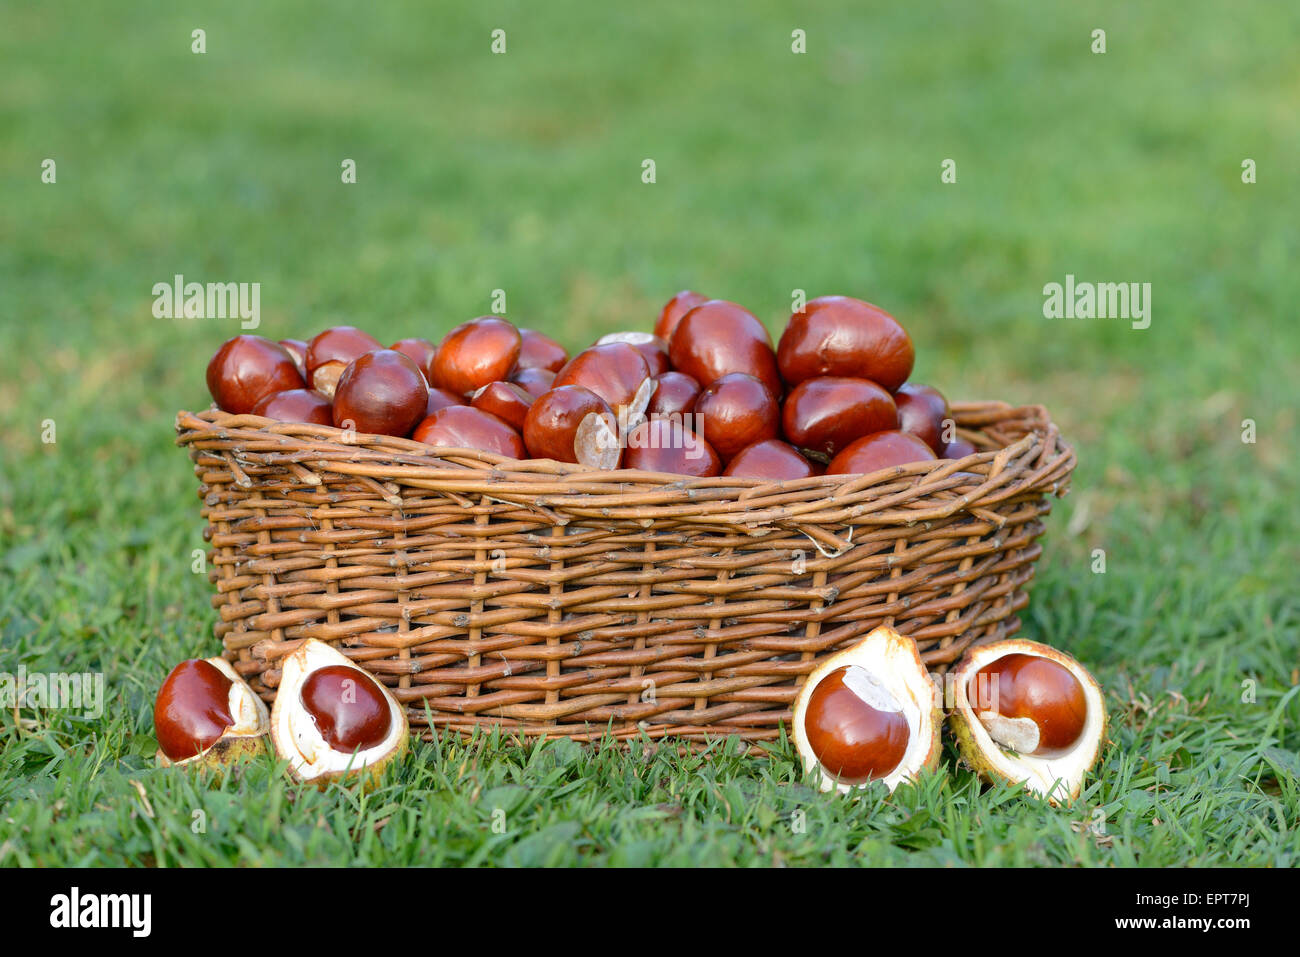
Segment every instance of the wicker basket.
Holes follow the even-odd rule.
[[[333,644],[391,688],[415,725],[461,732],[493,724],[523,736],[672,736],[697,741],[731,734],[753,742],[776,737],[802,681],[821,659],[883,623],[913,637],[929,667],[941,670],[972,644],[1016,632],[1051,495],[1065,493],[1075,458],[1042,408],[980,402],[952,407],[960,433],[982,451],[961,460],[917,463],[864,476],[828,476],[781,483],[724,478],[690,480],[628,470],[596,473],[548,461],[515,461],[484,453],[438,450],[407,440],[213,411],[177,416],[178,443],[187,446],[199,478],[223,652],[264,698],[273,699],[283,657],[310,636]]]

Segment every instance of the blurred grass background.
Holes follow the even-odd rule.
[[[1024,633],[1068,648],[1094,668],[1113,694],[1117,743],[1086,803],[1123,828],[1102,842],[1057,815],[954,774],[928,826],[886,802],[872,816],[818,804],[837,824],[812,842],[722,820],[714,795],[739,786],[753,807],[824,801],[794,784],[791,756],[716,765],[717,787],[684,812],[653,787],[634,801],[611,784],[620,762],[603,754],[547,756],[595,811],[538,796],[541,825],[512,842],[468,836],[441,860],[669,862],[928,862],[1295,863],[1300,705],[1296,572],[1300,261],[1300,63],[1293,53],[1300,12],[1294,5],[940,3],[933,6],[751,3],[731,10],[678,2],[622,8],[593,4],[241,3],[7,3],[0,53],[0,670],[104,670],[114,697],[100,722],[54,713],[8,719],[0,785],[0,863],[338,862],[355,852],[350,823],[323,829],[310,852],[287,838],[166,851],[159,822],[137,816],[128,779],[148,775],[157,805],[219,799],[149,772],[152,693],[177,659],[215,652],[207,581],[189,571],[201,528],[190,463],[172,443],[175,410],[206,407],[203,368],[237,321],[154,319],[151,286],[170,280],[261,282],[262,335],[307,338],[330,323],[356,323],[383,339],[440,335],[506,290],[510,317],[580,347],[607,330],[648,327],[662,302],[682,286],[744,303],[779,333],[794,289],[865,297],[899,316],[918,345],[917,375],[955,398],[1044,403],[1080,452],[1074,490],[1052,516]],[[1153,323],[1143,331],[1120,319],[1045,320],[1042,287],[1070,273],[1082,281],[1152,283]],[[532,753],[480,741],[473,772],[550,788],[528,772]],[[404,807],[426,777],[454,763],[455,747],[408,767],[389,795]],[[669,785],[704,772],[661,757]],[[682,812],[632,825],[641,801]],[[357,184],[340,183],[342,159],[357,161]],[[791,30],[807,31],[807,54],[791,53]],[[57,184],[40,182],[43,159],[57,160]],[[1090,52],[1094,28],[1106,29],[1107,53]],[[1242,184],[1243,159],[1258,163],[1258,183]],[[940,183],[940,163],[955,160],[957,183]],[[206,54],[190,52],[193,29],[206,30]],[[507,53],[490,53],[495,28],[506,30]],[[641,183],[643,159],[656,161],[657,183]],[[1089,571],[1095,548],[1107,554],[1105,575]],[[55,420],[57,442],[41,443],[44,420]],[[1244,419],[1255,422],[1257,442],[1241,442]],[[338,812],[346,798],[312,797]],[[285,790],[270,773],[257,790]]]

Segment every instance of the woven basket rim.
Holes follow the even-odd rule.
[[[338,428],[231,414],[212,408],[199,413],[181,411],[176,416],[177,444],[221,455],[244,488],[254,485],[248,471],[290,469],[308,486],[320,484],[320,470],[366,483],[393,507],[401,506],[400,487],[416,487],[470,501],[483,497],[527,508],[561,526],[575,520],[630,520],[647,526],[663,518],[684,525],[730,526],[753,535],[772,527],[798,527],[836,552],[850,544],[826,526],[913,524],[991,505],[1021,496],[1064,493],[1075,458],[1042,405],[1014,407],[1004,402],[952,403],[958,434],[976,444],[978,451],[964,458],[928,460],[863,474],[829,475],[782,481],[728,477],[697,478],[627,469],[600,471],[547,459],[518,460],[476,450],[438,449],[404,438],[346,432]],[[981,429],[991,425],[1004,430],[1007,444],[999,445]]]

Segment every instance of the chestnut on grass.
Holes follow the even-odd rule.
[[[821,790],[847,793],[877,780],[890,789],[938,766],[942,712],[932,682],[912,639],[880,626],[856,644],[829,657],[812,671],[796,697],[792,718],[792,734],[807,773],[819,776]]]
[[[470,406],[452,405],[436,411],[420,422],[410,437],[415,441],[436,447],[478,450],[521,460],[525,456],[524,444],[519,434],[507,423],[496,416]]]
[[[436,346],[426,338],[403,338],[392,344],[389,348],[408,356],[416,365],[428,381],[430,376],[432,360],[436,354]]]
[[[603,345],[615,342],[623,342],[633,346],[641,353],[647,364],[654,378],[670,370],[670,363],[666,341],[655,335],[639,331],[612,332],[599,338],[594,345]]]
[[[382,344],[371,335],[355,327],[344,325],[325,330],[312,339],[308,346],[305,359],[308,385],[332,400],[338,379],[353,360],[370,351],[382,348]]]
[[[643,421],[627,434],[623,463],[625,468],[646,471],[672,473],[696,477],[718,476],[721,466],[718,455],[707,441],[684,427],[676,418],[656,418]]]
[[[937,458],[929,446],[914,436],[894,430],[867,435],[850,444],[831,461],[825,474],[865,474],[883,469]]]
[[[524,368],[516,370],[509,380],[518,385],[535,398],[552,389],[556,373],[542,368]]]
[[[430,385],[445,389],[455,394],[467,396],[490,382],[508,379],[514,370],[522,348],[521,334],[514,325],[498,317],[484,316],[462,323],[450,331],[439,344],[431,367],[432,377]]]
[[[407,355],[389,349],[378,349],[362,355],[348,365],[337,383],[332,412],[334,425],[341,428],[351,428],[359,432],[405,437],[426,414],[428,399],[428,389],[424,375]]]
[[[737,304],[723,300],[710,300],[690,310],[678,322],[669,341],[669,354],[674,368],[693,377],[705,387],[724,375],[737,372],[753,375],[777,398],[784,394],[784,388],[767,330],[755,316]]]
[[[519,331],[521,338],[521,348],[517,364],[517,370],[538,369],[555,373],[566,364],[569,358],[567,351],[560,343],[548,336],[535,330],[521,327]]]
[[[913,383],[906,383],[893,394],[898,413],[899,430],[916,436],[926,442],[936,454],[942,454],[945,444],[943,437],[944,421],[951,415],[946,398],[937,390],[929,386]]]
[[[1076,659],[1050,646],[1014,637],[972,647],[950,675],[952,693],[949,721],[963,762],[987,781],[1019,783],[1055,804],[1069,803],[1079,796],[1086,775],[1099,759],[1107,723],[1103,692],[1096,680]]]
[[[813,464],[792,446],[778,439],[772,438],[751,444],[739,451],[729,462],[723,475],[777,481],[804,478],[819,474]]]
[[[776,438],[780,430],[780,411],[776,399],[763,383],[746,373],[730,373],[719,378],[701,392],[695,405],[702,436],[725,462],[745,448],[757,442]]]
[[[871,433],[895,429],[898,425],[898,415],[893,398],[882,387],[867,379],[833,376],[823,376],[805,380],[795,387],[786,398],[782,413],[785,436],[798,447],[833,456],[855,440]]]
[[[266,396],[252,410],[253,414],[285,422],[309,423],[326,426],[333,426],[331,402],[315,390],[301,389],[292,389]]]
[[[214,355],[207,366],[206,377],[208,388],[219,408],[233,414],[249,414],[261,399],[276,392],[302,388],[305,384],[289,352],[280,344],[261,336],[240,335],[227,340]]]
[[[677,324],[686,313],[695,307],[709,301],[709,297],[700,294],[689,290],[682,290],[672,297],[662,308],[654,328],[654,335],[665,341],[669,340]]]
[[[529,408],[534,401],[534,397],[518,385],[510,382],[497,381],[484,386],[474,393],[471,406],[497,416],[517,430],[522,429]]]
[[[384,685],[330,646],[310,638],[283,660],[281,680],[270,718],[271,736],[278,756],[289,763],[289,771],[296,779],[320,785],[337,778],[360,777],[366,789],[374,785],[383,767],[406,750],[409,734],[405,712]]]
[[[656,386],[646,410],[648,416],[683,416],[694,411],[701,388],[699,382],[690,376],[676,371],[668,371],[656,377]]]
[[[159,746],[157,761],[161,766],[184,765],[219,766],[230,763],[240,756],[260,752],[269,723],[266,706],[226,660],[217,658],[184,660],[169,673],[157,695],[154,712],[155,731]]]
[[[875,305],[851,297],[827,296],[808,301],[803,311],[793,314],[780,340],[777,352],[781,375],[791,387],[814,376],[848,376],[870,379],[891,393],[905,382],[913,367],[914,349],[910,337],[893,317]]]
[[[655,384],[645,359],[637,348],[623,341],[590,347],[577,355],[557,373],[552,387],[575,385],[588,389],[604,399],[622,422],[635,423],[644,412],[655,389]]]
[[[618,422],[608,404],[593,392],[579,385],[558,386],[536,399],[528,409],[523,426],[523,438],[531,457],[580,464],[590,468],[613,469],[618,467],[622,452],[619,443]]]

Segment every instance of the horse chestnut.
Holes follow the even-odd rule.
[[[291,355],[283,346],[264,337],[253,335],[239,335],[228,340],[220,347],[207,366],[206,377],[208,388],[219,408],[233,414],[250,413],[260,400],[276,392],[303,388],[304,384]]]
[[[784,431],[789,441],[799,447],[833,456],[855,440],[871,433],[898,428],[898,414],[892,396],[871,380],[836,376],[821,376],[804,380],[788,394],[782,413]]]
[[[757,378],[744,373],[730,373],[719,378],[701,392],[695,405],[702,436],[725,462],[745,447],[764,440],[776,438],[779,433],[781,414],[775,397]]]
[[[717,454],[707,441],[684,427],[676,418],[655,418],[641,422],[627,436],[623,467],[644,471],[673,473],[697,477],[718,476],[721,464]]]
[[[522,348],[522,339],[519,330],[510,323],[497,317],[485,316],[462,323],[449,332],[439,344],[431,367],[432,377],[430,385],[445,389],[455,394],[467,396],[490,382],[508,379],[514,370]]]
[[[327,426],[333,426],[331,403],[323,396],[313,390],[303,389],[292,389],[266,396],[252,410],[253,414],[284,422],[309,423]]]
[[[427,413],[428,389],[425,378],[412,359],[402,353],[386,349],[378,349],[362,355],[349,364],[337,382],[333,405],[333,422],[336,427],[354,429],[359,432],[405,437]]]
[[[706,387],[724,375],[737,372],[753,375],[776,397],[783,395],[784,389],[768,331],[756,317],[739,305],[723,300],[711,300],[690,310],[678,322],[669,341],[669,356],[676,370],[690,375]]]
[[[309,386],[332,400],[338,380],[350,362],[367,352],[382,348],[382,344],[372,336],[353,326],[340,326],[325,330],[312,339],[308,346],[305,359],[307,378]]]
[[[929,386],[912,383],[906,383],[893,394],[898,414],[898,430],[918,436],[937,453],[942,453],[945,443],[942,437],[944,420],[949,417],[949,409],[947,401],[941,393]]]
[[[815,376],[848,376],[869,379],[891,392],[903,384],[911,372],[914,361],[914,348],[909,336],[896,319],[876,306],[850,297],[828,296],[808,301],[803,311],[793,314],[780,340],[777,353],[781,374],[791,387]]]
[[[778,439],[773,438],[754,443],[741,450],[732,457],[723,474],[729,476],[777,481],[805,478],[819,474],[813,464],[792,446]]]
[[[489,413],[464,405],[454,405],[440,409],[420,422],[411,437],[415,441],[437,447],[478,450],[516,459],[525,458],[524,444],[520,436],[509,424]]]
[[[470,406],[497,416],[517,430],[522,429],[526,415],[535,398],[516,383],[497,381],[484,386],[474,393]]]
[[[863,474],[920,461],[933,460],[937,458],[927,444],[912,435],[894,430],[888,430],[865,436],[851,443],[830,462],[825,474]]]
[[[697,306],[709,301],[709,297],[700,294],[689,290],[682,290],[672,297],[662,308],[654,328],[654,335],[665,341],[669,340],[677,324],[686,313]]]
[[[539,369],[555,373],[565,365],[569,358],[567,351],[559,342],[535,330],[521,327],[519,331],[521,339],[521,348],[517,364],[517,370]]]
[[[528,410],[523,425],[523,437],[529,453],[533,457],[580,464],[590,468],[616,469],[621,457],[617,419],[607,403],[595,393],[581,386],[569,385],[556,387],[536,399]]]

